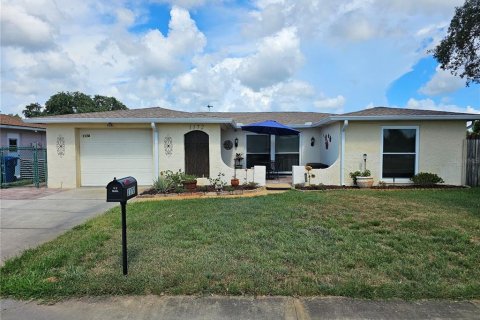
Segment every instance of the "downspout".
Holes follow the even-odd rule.
[[[152,131],[153,150],[154,164],[154,179],[158,179],[159,175],[159,137],[158,128],[157,128],[155,123],[153,122],[151,123]]]
[[[340,185],[344,186],[345,184],[344,173],[345,163],[344,165],[345,159],[345,131],[349,124],[348,120],[344,120],[344,122],[341,131],[341,145],[340,164]]]

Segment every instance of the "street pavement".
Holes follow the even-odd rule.
[[[396,300],[392,301],[377,301],[336,297],[320,297],[304,298],[282,297],[235,297],[213,296],[200,297],[194,296],[151,296],[136,296],[87,298],[68,300],[50,305],[32,302],[9,300],[2,300],[1,315],[1,320],[48,320],[67,319],[72,320],[89,319],[93,320],[128,319],[142,320],[147,319],[190,319],[194,320],[201,319],[215,320],[226,319],[277,319],[296,320],[319,319],[387,319],[391,320],[402,319],[479,319],[480,309],[478,302],[429,300],[425,301],[408,302]]]

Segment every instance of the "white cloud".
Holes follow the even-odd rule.
[[[454,76],[448,71],[443,70],[438,66],[435,73],[431,79],[423,86],[419,90],[420,93],[430,96],[434,96],[444,94],[448,94],[456,91],[464,86],[466,82],[459,77]]]
[[[338,112],[354,105],[386,104],[385,93],[390,83],[409,70],[444,33],[453,12],[453,7],[464,0],[419,0],[415,1],[353,0],[261,0],[239,5],[232,2],[193,0],[151,0],[172,5],[167,34],[159,31],[149,15],[149,2],[116,0],[110,1],[82,0],[57,1],[51,0],[4,0],[2,4],[2,25],[1,86],[2,108],[18,113],[24,104],[36,101],[42,103],[57,91],[82,91],[88,94],[114,95],[130,107],[162,106],[201,111],[207,103],[215,106],[215,110],[246,111],[293,110]],[[438,89],[442,76],[436,74],[423,90],[431,93]],[[442,106],[454,104],[443,99]],[[191,15],[186,8],[192,8],[196,15]],[[193,17],[200,19],[198,27]]]
[[[28,51],[42,50],[50,48],[54,45],[54,29],[48,22],[36,16],[27,13],[23,7],[6,4],[2,4],[0,20],[1,18],[1,40],[2,46],[9,46],[18,47]]]
[[[320,112],[332,112],[339,113],[343,112],[343,108],[345,104],[346,99],[343,95],[339,95],[336,97],[330,98],[326,98],[324,97],[315,101],[314,104],[316,108],[320,109]]]
[[[238,76],[241,82],[247,86],[257,91],[260,89],[288,79],[294,75],[304,61],[303,55],[300,50],[300,43],[294,28],[288,28],[282,30],[273,36],[264,38],[258,46],[257,53],[244,59],[238,71]]]
[[[171,19],[169,25],[168,37],[164,37],[160,31],[156,29],[150,31],[142,38],[141,43],[144,50],[141,50],[140,63],[144,73],[148,75],[152,74],[176,72],[181,70],[184,64],[188,65],[195,54],[202,51],[206,43],[206,38],[197,28],[194,22],[186,10],[178,7],[173,7],[171,11]]]
[[[422,109],[426,110],[445,111],[452,112],[471,113],[480,114],[480,109],[476,109],[475,107],[469,106],[465,107],[461,107],[456,105],[449,105],[440,103],[440,104],[435,103],[432,99],[422,99],[418,100],[413,98],[410,98],[407,103],[406,108],[411,109]]]
[[[185,8],[193,8],[198,7],[203,5],[208,1],[206,0],[154,0],[151,2],[167,3],[173,6],[177,6]],[[221,2],[221,0],[209,0],[212,2]]]

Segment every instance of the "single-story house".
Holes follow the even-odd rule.
[[[29,147],[46,148],[46,126],[41,124],[31,123],[25,123],[21,118],[8,115],[0,114],[0,146],[2,148],[1,156],[11,156],[21,158],[25,157],[26,155],[32,157],[32,153],[24,149],[22,150],[18,149],[18,147]],[[27,174],[32,171],[31,159],[24,162],[22,167],[22,161],[17,161],[15,168],[15,177],[20,178],[22,172]]]
[[[480,114],[473,114],[397,108],[377,107],[356,112],[337,114],[305,112],[186,112],[160,108],[152,108],[54,116],[30,119],[26,121],[46,123],[47,127],[47,138],[49,186],[68,188],[83,186],[104,186],[114,177],[133,175],[141,185],[150,185],[162,170],[181,170],[202,177],[215,177],[221,172],[227,182],[235,175],[243,182],[252,180],[265,185],[265,169],[271,159],[275,159],[277,170],[285,174],[292,174],[293,183],[304,183],[306,163],[320,164],[313,171],[315,176],[311,182],[333,185],[351,185],[350,172],[364,169],[365,163],[376,182],[408,182],[410,177],[419,172],[436,173],[444,179],[445,183],[457,185],[463,184],[463,143],[466,133],[466,123],[480,118]],[[301,134],[293,136],[271,136],[251,133],[242,130],[240,126],[264,120],[275,120],[298,130]],[[242,160],[235,160],[237,154],[241,154]]]
[[[35,146],[39,148],[46,147],[46,126],[41,124],[29,123],[24,122],[21,118],[8,115],[0,114],[0,143],[1,147],[9,147],[13,149],[17,147],[30,147]]]

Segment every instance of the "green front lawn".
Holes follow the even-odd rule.
[[[70,231],[53,241],[25,253],[20,257],[6,262],[0,273],[1,295],[5,297],[50,299],[86,295],[173,294],[332,295],[369,298],[402,298],[409,299],[432,298],[471,299],[480,297],[480,188],[455,190],[399,190],[395,191],[347,190],[316,192],[291,192],[255,198],[207,199],[132,203],[128,205],[129,277],[123,277],[121,266],[121,221],[118,207]]]

